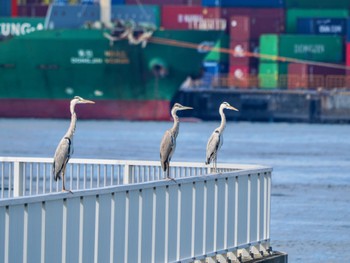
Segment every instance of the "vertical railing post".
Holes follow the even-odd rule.
[[[267,227],[267,237],[269,240],[270,236],[270,223],[271,205],[271,172],[267,173]]]
[[[23,196],[23,163],[18,161],[15,161],[14,164],[14,187],[13,196],[16,197]]]
[[[132,169],[132,165],[126,164],[124,166],[124,173],[123,180],[123,184],[129,184],[131,183]]]
[[[208,166],[207,167],[207,174],[211,174],[211,165],[210,165]]]

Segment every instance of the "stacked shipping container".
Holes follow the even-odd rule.
[[[222,34],[217,43],[210,43],[217,49],[224,48],[228,49],[228,38],[226,31],[227,24],[226,20],[221,18],[220,8],[216,8],[196,6],[174,5],[163,5],[161,9],[161,28],[168,30],[221,30]],[[222,52],[216,51],[211,51],[206,57],[203,63],[204,73],[203,80],[206,85],[211,85],[213,80],[222,73],[226,73],[227,71],[228,55]]]
[[[343,41],[342,37],[334,36],[306,35],[263,35],[260,39],[260,45],[261,54],[271,56],[266,58],[262,58],[260,62],[259,73],[260,79],[262,80],[260,84],[262,88],[267,88],[286,87],[289,81],[284,77],[288,72],[288,63],[293,59],[308,61],[310,63],[324,62],[331,63],[344,63],[344,55]],[[299,66],[305,66],[302,62]]]
[[[214,51],[209,53],[203,65],[212,76],[228,71],[230,78],[234,79],[234,86],[245,88],[252,86],[249,80],[249,76],[256,76],[259,72],[260,86],[264,88],[289,87],[294,88],[312,87],[317,86],[314,81],[310,81],[310,76],[320,75],[324,77],[326,72],[333,75],[342,74],[343,70],[298,63],[289,63],[276,60],[259,59],[260,55],[269,54],[274,56],[340,64],[345,62],[350,68],[350,22],[349,18],[350,0],[331,1],[327,0],[181,0],[111,0],[112,8],[111,19],[132,20],[136,22],[149,22],[162,29],[171,30],[223,30],[222,37],[216,44],[216,48],[230,48],[232,55]],[[45,17],[50,0],[20,0],[21,5],[17,5],[18,0],[0,0],[0,17],[19,16],[31,17],[36,16]],[[77,18],[69,19],[69,13],[56,13],[57,19],[53,28],[80,27],[87,21],[99,20],[100,8],[95,0],[55,0],[59,5],[78,2],[92,5],[85,5],[78,25],[71,22]],[[294,81],[295,75],[308,76],[307,80],[303,78]],[[82,5],[72,6],[72,9],[82,9]],[[286,32],[288,35],[279,35]],[[344,39],[347,40],[344,48]]]
[[[349,15],[349,10],[347,9],[287,9],[286,14],[286,32],[290,34],[291,33],[297,33],[297,20],[300,18],[341,18],[346,19]]]
[[[283,32],[284,26],[284,15],[280,9],[265,9],[264,12],[253,12],[249,15],[241,16],[243,15],[235,15],[231,16],[229,21],[230,43],[230,48],[232,52],[230,59],[230,76],[229,76],[238,87],[245,88],[251,86],[250,79],[254,79],[258,71],[259,38],[261,34],[268,33],[278,33]]]
[[[342,18],[298,18],[297,21],[297,34],[306,34],[329,35],[338,35],[345,36],[346,32],[346,19]]]

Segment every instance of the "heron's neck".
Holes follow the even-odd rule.
[[[71,116],[71,119],[70,126],[66,134],[65,133],[65,137],[72,138],[75,132],[76,126],[77,117],[75,112],[73,112]]]
[[[176,138],[178,134],[179,128],[179,118],[176,114],[176,112],[172,112],[172,116],[174,120],[174,123],[172,128],[171,129],[171,130],[175,137]]]
[[[224,113],[224,109],[222,108],[220,108],[219,111],[221,118],[221,123],[218,129],[220,129],[222,132],[225,128],[226,124],[226,118]]]

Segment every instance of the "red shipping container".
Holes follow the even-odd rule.
[[[234,87],[243,88],[256,87],[258,83],[257,82],[257,68],[253,68],[248,66],[241,66],[237,65],[239,66],[230,66],[229,70],[228,85]]]
[[[12,17],[16,17],[18,16],[17,1],[18,0],[11,0],[11,15]]]
[[[201,6],[201,0],[140,0],[125,0],[125,4],[138,4],[140,3],[148,5],[180,5],[197,6]]]
[[[258,41],[249,41],[231,40],[230,43],[230,49],[232,53],[229,60],[230,66],[239,65],[249,66],[253,67],[257,67],[258,63],[258,59],[255,57],[248,54],[245,55],[245,52],[254,53],[259,53],[259,49]]]
[[[40,5],[34,4],[36,5],[18,5],[18,16],[21,17],[45,17],[49,6],[47,5]]]
[[[345,69],[335,68],[322,66],[310,65],[298,63],[290,63],[288,66],[288,88],[312,88],[325,87],[326,81],[327,76],[336,76],[343,77],[345,74]]]
[[[346,64],[349,68],[350,66],[350,42],[346,43]],[[349,70],[348,73],[350,73]]]
[[[277,18],[284,22],[285,18],[285,10],[282,8],[221,8],[221,17],[226,19],[227,20],[231,19],[232,16],[241,16],[260,17],[264,17]]]
[[[206,8],[194,6],[191,7],[187,6],[163,6],[161,14],[161,27],[165,29],[181,29],[208,30],[206,29],[215,30],[226,30],[226,21],[220,18],[220,8]]]
[[[251,27],[250,22],[251,24],[251,18],[248,16],[233,16],[228,24],[228,27],[230,35],[231,40],[248,40],[252,37],[250,37]]]
[[[288,88],[308,88],[308,79],[307,66],[306,64],[294,63],[290,63],[288,66]]]
[[[284,31],[284,21],[279,18],[271,17],[247,16],[232,16],[228,25],[229,31],[231,39],[238,40],[255,40],[259,39],[260,35],[265,34],[278,34]]]

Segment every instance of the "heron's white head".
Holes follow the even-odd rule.
[[[193,109],[192,107],[184,106],[178,103],[175,103],[172,108],[172,112],[175,112],[179,110],[186,110]]]
[[[220,105],[220,110],[226,109],[235,110],[233,111],[238,111],[238,109],[237,109],[229,104],[230,103],[224,102]]]
[[[71,100],[70,105],[70,110],[72,115],[74,111],[74,109],[76,104],[86,104],[88,103],[93,104],[96,102],[89,100],[83,99],[83,98],[79,96],[76,96]]]

